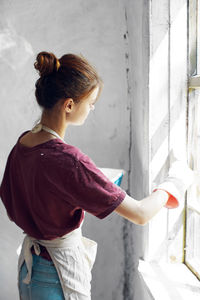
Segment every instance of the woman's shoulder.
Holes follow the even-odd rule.
[[[51,159],[55,162],[59,162],[57,161],[63,162],[67,162],[67,160],[70,164],[70,161],[74,164],[78,163],[83,162],[89,161],[90,159],[87,154],[86,154],[79,148],[75,146],[64,142],[58,139],[54,139],[56,140],[51,140],[53,141],[45,146],[47,146],[46,149],[48,156],[47,154],[46,158],[51,157]]]
[[[63,144],[62,147],[62,153],[67,156],[69,156],[78,161],[85,161],[89,159],[90,159],[87,154],[86,154],[79,148],[75,146],[67,144]]]
[[[36,156],[38,152],[42,152],[42,160],[48,163],[49,164],[53,164],[66,163],[64,164],[69,163],[71,162],[72,164],[81,163],[88,166],[89,165],[94,165],[94,163],[91,158],[78,147],[61,140],[62,139],[56,138],[42,143],[30,148],[28,147],[21,147],[24,145],[19,145],[21,152],[25,151],[24,152],[28,155],[30,152],[30,158],[35,152]],[[19,137],[17,143],[18,144],[19,144],[20,137],[21,138],[26,135],[29,131],[24,131]]]

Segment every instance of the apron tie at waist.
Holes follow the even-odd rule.
[[[20,255],[18,262],[18,287],[19,285],[19,273],[24,261],[25,261],[27,268],[27,274],[23,281],[24,283],[28,284],[31,282],[32,268],[32,258],[31,247],[34,246],[35,252],[38,256],[40,252],[40,245],[45,246],[53,262],[58,274],[62,288],[65,300],[69,299],[69,289],[73,295],[80,295],[86,299],[91,300],[91,284],[90,284],[92,277],[91,270],[93,266],[96,256],[97,248],[97,243],[94,241],[83,236],[82,237],[81,225],[80,227],[61,237],[51,240],[38,240],[30,236],[26,235],[24,239]]]
[[[24,283],[29,284],[31,279],[32,269],[32,263],[33,259],[32,258],[31,248],[33,245],[36,254],[39,255],[40,253],[40,249],[39,244],[36,243],[36,239],[31,238],[28,236],[26,236],[24,240],[24,258],[27,268],[28,272],[26,276],[23,281]]]
[[[27,268],[28,272],[26,276],[23,280],[24,284],[29,284],[31,279],[32,271],[32,265],[33,261],[32,257],[31,248],[33,245],[36,255],[40,255],[40,247],[39,245],[50,248],[58,248],[56,247],[63,248],[78,245],[80,242],[80,238],[82,235],[81,227],[80,227],[61,237],[51,240],[38,240],[28,235],[26,235],[23,243],[24,254],[24,258]]]

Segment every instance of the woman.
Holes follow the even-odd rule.
[[[20,299],[25,300],[32,299],[37,300],[44,299],[77,299],[82,300],[91,299],[90,289],[91,271],[96,257],[97,243],[87,238],[82,236],[81,228],[84,218],[84,212],[86,211],[101,219],[107,216],[114,211],[132,222],[142,225],[146,223],[164,206],[170,206],[170,200],[180,201],[182,193],[194,182],[194,172],[185,165],[177,163],[171,170],[169,175],[165,182],[158,186],[150,196],[140,201],[134,199],[118,186],[112,183],[97,167],[91,159],[77,148],[64,142],[65,131],[69,125],[82,125],[98,99],[102,89],[103,84],[95,69],[84,57],[72,54],[66,54],[59,59],[52,53],[40,52],[37,56],[34,66],[39,72],[40,77],[37,81],[35,94],[38,104],[43,109],[40,122],[33,128],[22,133],[10,153],[8,157],[0,191],[0,195],[10,219],[18,225],[26,234],[24,239],[18,264],[18,284]]]

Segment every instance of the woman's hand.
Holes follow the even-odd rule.
[[[192,170],[187,164],[186,162],[178,160],[176,160],[172,165],[170,169],[169,168],[168,176],[163,183],[159,184],[158,186],[153,189],[153,191],[155,191],[159,189],[163,190],[169,193],[169,197],[168,201],[165,206],[165,207],[170,208],[174,208],[178,206],[180,201],[184,199],[184,196],[186,191],[192,184],[196,184],[200,183],[200,173]]]
[[[164,182],[159,185],[153,189],[153,193],[149,196],[139,201],[132,198],[131,196],[127,195],[121,203],[115,210],[118,214],[122,216],[132,222],[139,225],[144,225],[156,215],[160,210],[164,206],[168,208],[173,208],[178,206],[180,201],[184,198],[185,191],[193,184],[200,184],[200,173],[192,170],[188,166],[185,162],[180,161],[176,160],[172,165],[169,170],[168,175]]]

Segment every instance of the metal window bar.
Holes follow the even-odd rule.
[[[188,94],[189,101],[188,138],[189,143],[188,144],[189,162],[191,167],[200,172],[200,89],[200,27],[200,0],[192,0],[188,2],[189,4],[189,73],[190,75],[188,84],[189,88],[189,96]],[[199,231],[200,221],[200,186],[192,186],[187,193],[186,219],[185,244],[185,250],[184,252],[185,256],[184,261],[188,268],[200,279],[200,235]]]
[[[189,79],[189,88],[192,89],[200,89],[200,75],[194,75],[196,76],[191,76]]]

